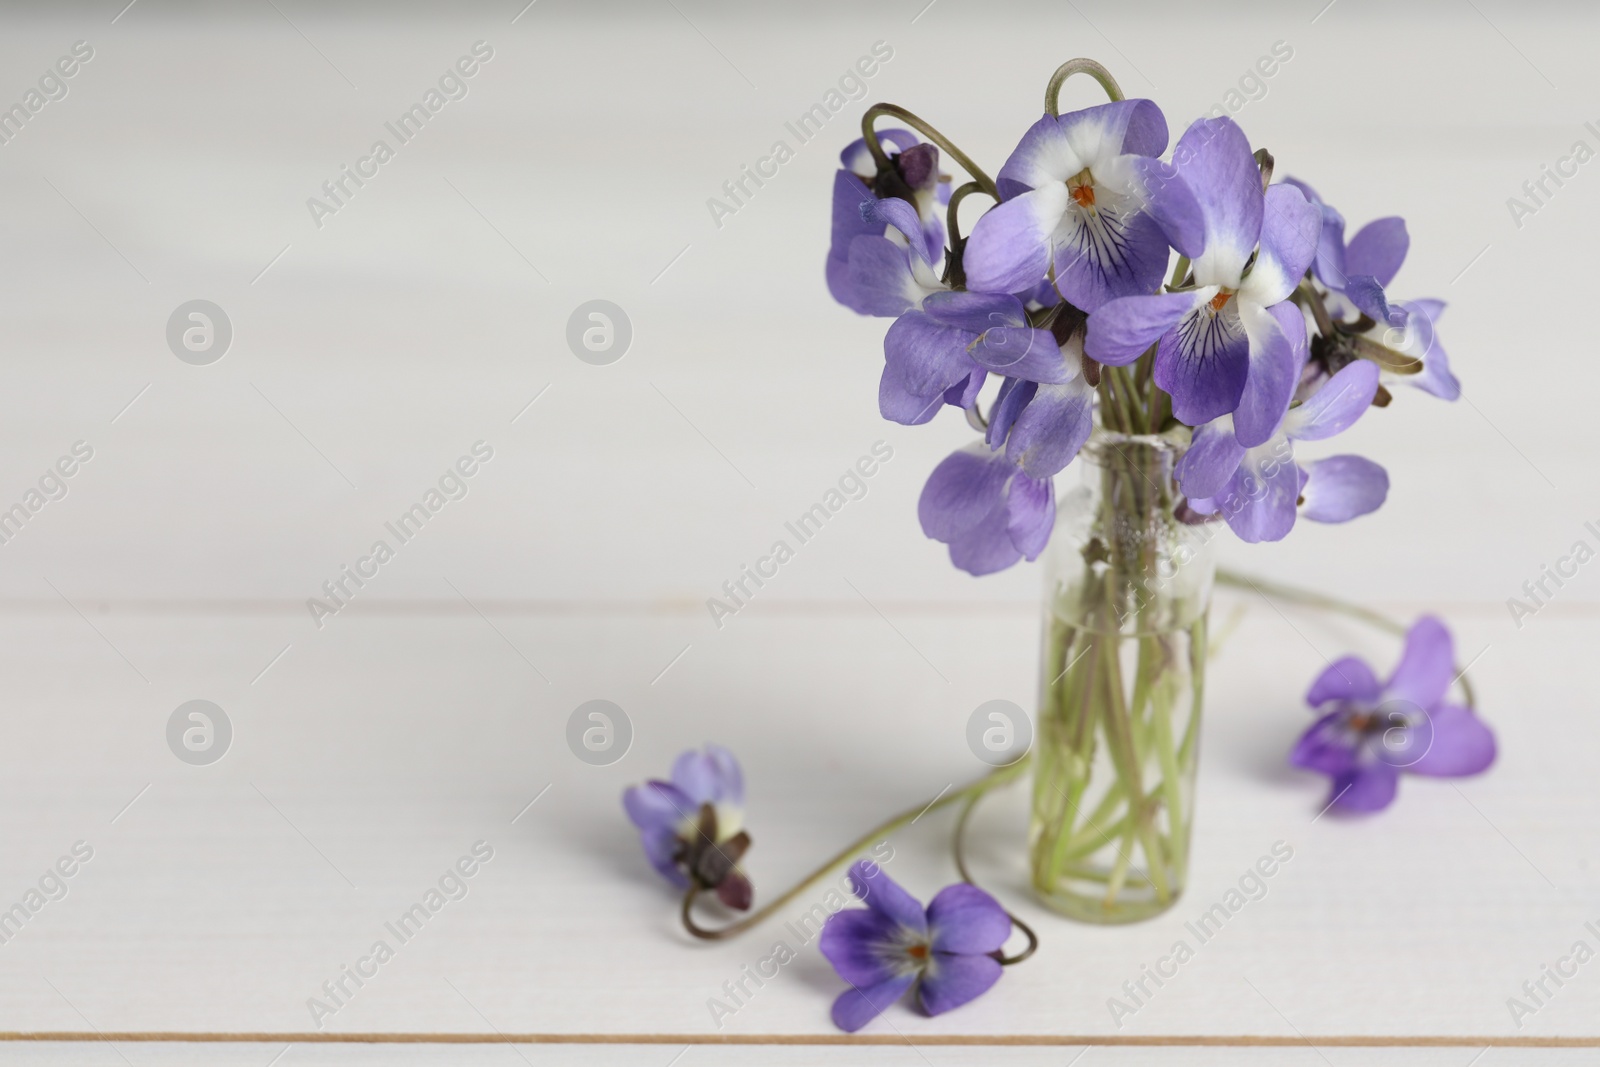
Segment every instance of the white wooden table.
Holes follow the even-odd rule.
[[[1600,518],[1588,409],[1597,383],[1587,289],[1599,178],[1581,171],[1517,228],[1504,202],[1587,133],[1600,81],[1588,56],[1596,15],[1480,3],[1403,12],[1358,0],[1220,11],[1168,4],[776,6],[754,12],[702,3],[468,5],[444,14],[290,4],[197,12],[146,2],[3,15],[0,103],[16,98],[79,39],[95,54],[0,153],[0,506],[10,506],[80,440],[94,456],[0,551],[0,669],[8,701],[0,763],[0,909],[10,908],[79,842],[93,853],[0,949],[0,1063],[121,1063],[958,1064],[1581,1064],[1600,1048],[1600,964],[1587,964],[1518,1028],[1505,1003],[1600,924],[1596,578],[1585,568],[1520,629],[1504,605]],[[882,98],[912,106],[995,168],[1030,121],[1054,65],[1088,52],[1162,103],[1175,130],[1217,102],[1280,39],[1295,55],[1237,115],[1250,134],[1360,222],[1404,213],[1416,245],[1398,288],[1451,300],[1444,334],[1468,398],[1453,407],[1406,394],[1338,442],[1390,467],[1394,497],[1375,517],[1226,556],[1228,563],[1451,623],[1503,752],[1491,774],[1462,782],[1407,780],[1393,809],[1368,821],[1319,816],[1326,784],[1283,763],[1307,716],[1299,697],[1325,658],[1357,650],[1386,667],[1395,644],[1340,621],[1224,595],[1218,623],[1241,615],[1210,676],[1191,888],[1168,916],[1117,930],[1074,925],[1035,908],[1023,887],[1024,789],[987,801],[974,823],[973,863],[984,882],[1042,932],[1040,953],[971,1006],[931,1020],[899,1007],[848,1039],[826,1017],[840,984],[812,945],[718,1028],[706,1004],[779,936],[766,928],[728,944],[694,944],[675,927],[676,898],[645,865],[618,798],[685,748],[715,739],[744,760],[758,900],[873,823],[984,771],[963,742],[966,716],[983,700],[1034,701],[1037,573],[1028,566],[979,582],[957,573],[915,527],[915,499],[932,464],[968,438],[956,419],[913,431],[883,423],[874,410],[882,326],[831,307],[821,284],[831,170],[862,106]],[[717,629],[703,604],[880,439],[894,458],[746,609]],[[718,229],[704,205],[880,39],[895,49],[866,92]],[[456,99],[318,229],[305,203],[480,39],[495,50]],[[1105,1006],[1278,840],[1295,855],[1254,900],[1119,1029]],[[453,500],[319,628],[305,605],[481,440],[494,452]],[[494,857],[329,1018],[306,1006],[480,840]],[[951,880],[946,811],[893,835],[893,875],[924,898]],[[567,716],[596,697],[625,708],[636,736],[620,763],[589,767],[566,748]],[[235,329],[228,355],[207,367],[177,360],[163,335],[169,314],[193,298],[222,305]],[[591,367],[567,350],[568,315],[597,297],[624,307],[635,337],[620,363]],[[233,736],[220,762],[190,766],[167,747],[168,718],[191,699],[223,707]]]

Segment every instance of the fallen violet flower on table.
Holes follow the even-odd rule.
[[[1446,694],[1456,678],[1453,638],[1442,622],[1433,616],[1423,616],[1408,631],[1401,660],[1387,682],[1380,684],[1367,663],[1351,655],[1331,663],[1316,679],[1306,697],[1313,710],[1332,705],[1302,736],[1290,755],[1290,764],[1332,776],[1331,805],[1348,811],[1369,812],[1385,809],[1395,798],[1400,770],[1441,778],[1474,775],[1488,768],[1497,756],[1494,734],[1469,707],[1446,702]]]
[[[736,864],[751,843],[749,834],[742,830],[744,787],[741,769],[731,751],[710,743],[703,752],[686,751],[674,762],[671,781],[653,780],[627,789],[622,800],[630,820],[640,829],[641,843],[652,865],[675,887],[713,889],[723,904],[739,910],[749,909],[752,898],[752,885]]]
[[[915,985],[921,1007],[933,1016],[967,1003],[990,989],[1001,975],[1001,949],[1011,932],[1012,920],[992,896],[971,884],[959,883],[943,888],[926,908],[870,861],[860,861],[848,872],[853,890],[869,907],[837,912],[826,921],[819,943],[820,950],[851,988],[835,999],[831,1018],[840,1029],[855,1033]]]

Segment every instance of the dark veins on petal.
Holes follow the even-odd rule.
[[[1127,239],[1129,225],[1122,212],[1109,206],[1099,206],[1091,210],[1079,208],[1073,211],[1077,223],[1071,243],[1080,259],[1086,259],[1101,275],[1133,278],[1134,267]]]
[[[1180,323],[1178,329],[1179,348],[1193,359],[1204,362],[1227,348],[1237,340],[1241,332],[1237,311],[1231,303],[1220,312],[1212,312],[1203,308],[1185,317]]]

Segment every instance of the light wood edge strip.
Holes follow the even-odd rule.
[[[404,1033],[108,1031],[17,1031],[0,1033],[0,1042],[97,1042],[442,1044],[753,1045],[905,1045],[909,1039],[900,1035],[791,1034],[728,1035],[695,1033],[673,1034],[516,1033],[510,1034],[458,1033]],[[1600,1048],[1600,1036],[1576,1036],[1314,1035],[1310,1036],[1224,1035],[972,1035],[932,1034],[917,1036],[910,1044],[931,1046],[1058,1047],[1098,1046],[1161,1047],[1325,1047]]]

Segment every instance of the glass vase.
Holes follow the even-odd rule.
[[[1118,435],[1099,431],[1078,457],[1084,485],[1062,499],[1045,562],[1043,649],[1029,844],[1032,882],[1043,903],[1072,918],[1099,923],[1122,923],[1148,918],[1169,908],[1182,893],[1187,877],[1203,691],[1207,619],[1215,569],[1211,543],[1215,526],[1184,524],[1174,513],[1180,499],[1173,473],[1184,444],[1168,437]]]

